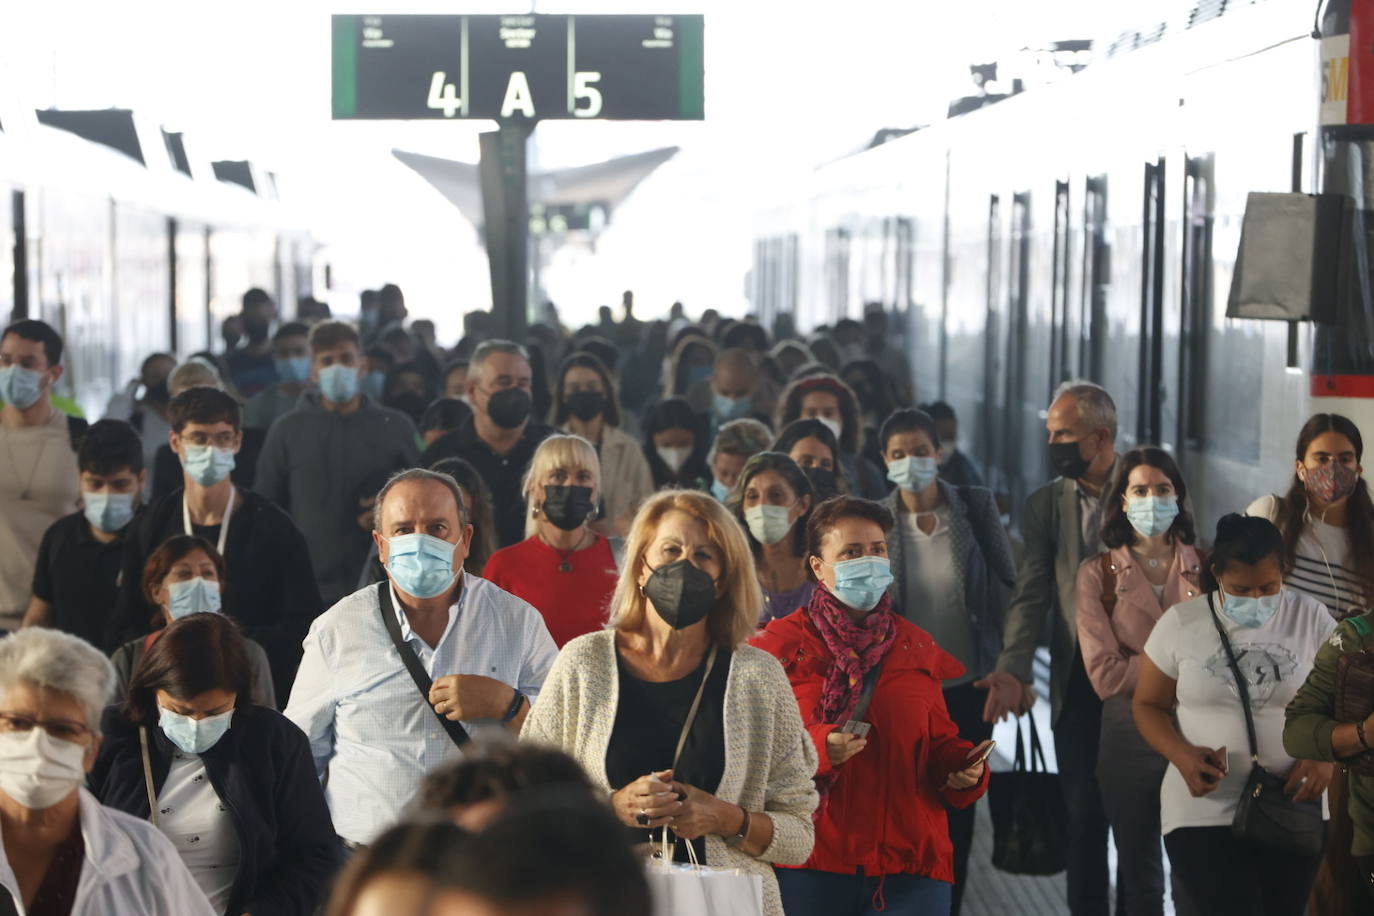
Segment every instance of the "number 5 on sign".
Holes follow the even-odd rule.
[[[427,103],[429,109],[442,110],[445,117],[454,117],[463,107],[454,84],[446,82],[446,73],[442,71],[435,71],[432,76]]]
[[[574,73],[573,93],[575,101],[573,111],[574,116],[585,118],[596,118],[602,110],[603,98],[601,91],[592,84],[601,80],[601,72],[586,71]],[[584,101],[588,104],[584,107],[577,107],[576,101]]]

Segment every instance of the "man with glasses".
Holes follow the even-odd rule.
[[[498,547],[507,547],[524,539],[526,513],[521,484],[537,446],[554,431],[539,418],[532,418],[532,370],[525,348],[506,340],[488,340],[478,346],[470,360],[466,384],[468,401],[474,413],[456,430],[434,441],[425,452],[421,463],[428,468],[441,459],[456,457],[466,460],[477,470],[492,495]]]
[[[368,558],[371,544],[367,534],[356,523],[357,491],[364,480],[414,466],[418,458],[417,432],[409,416],[376,403],[360,385],[365,366],[357,330],[343,321],[322,321],[309,330],[312,389],[304,392],[295,408],[278,419],[270,429],[259,458],[255,490],[290,513],[308,543],[319,588],[327,607],[354,591]]]
[[[261,644],[267,653],[280,704],[286,700],[301,653],[301,642],[313,619],[323,610],[306,541],[287,514],[263,497],[235,486],[230,476],[243,441],[239,403],[226,393],[210,387],[193,387],[177,395],[169,404],[170,446],[181,462],[183,486],[150,504],[138,519],[125,550],[119,595],[106,637],[107,649],[148,632],[157,611],[145,601],[142,586],[144,563],[168,537],[181,534],[199,536],[216,547],[226,567],[223,612],[237,621],[246,636]]]

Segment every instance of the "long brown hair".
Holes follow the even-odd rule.
[[[1374,504],[1364,477],[1360,475],[1346,505],[1346,518],[1344,528],[1350,547],[1353,570],[1362,580],[1365,600],[1369,600],[1371,587],[1374,583]],[[1277,524],[1283,536],[1283,568],[1286,575],[1294,568],[1298,541],[1306,524],[1309,502],[1305,486],[1295,472],[1289,490],[1280,502]],[[1362,460],[1363,443],[1359,428],[1346,416],[1330,413],[1320,413],[1312,416],[1301,428],[1296,444],[1295,458],[1303,464],[1311,444],[1317,437],[1329,432],[1338,434],[1348,439],[1354,448],[1357,464]]]
[[[1104,517],[1101,528],[1101,539],[1105,547],[1112,548],[1135,545],[1140,537],[1130,522],[1123,507],[1123,498],[1128,487],[1131,470],[1140,466],[1148,466],[1160,471],[1168,477],[1174,489],[1179,511],[1167,533],[1168,540],[1173,543],[1193,544],[1195,539],[1194,523],[1187,502],[1187,487],[1181,472],[1173,458],[1166,452],[1156,446],[1143,446],[1132,450],[1123,455],[1116,475],[1105,498]]]
[[[186,701],[210,690],[220,689],[237,693],[236,708],[251,705],[251,670],[245,641],[233,620],[216,613],[195,613],[171,622],[143,656],[132,675],[123,707],[124,716],[134,724],[154,724],[158,719],[156,692],[163,689],[175,699]]]

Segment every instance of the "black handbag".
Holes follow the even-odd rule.
[[[1028,713],[1030,737],[1029,766],[1020,725],[1017,726],[1016,750],[1013,771],[993,774],[988,789],[989,808],[994,830],[993,866],[1012,874],[1053,875],[1065,870],[1068,816],[1059,774],[1049,772],[1034,719]]]
[[[1272,848],[1308,856],[1320,856],[1324,848],[1325,833],[1320,799],[1308,802],[1295,802],[1284,791],[1286,779],[1266,770],[1259,761],[1256,732],[1249,698],[1248,683],[1241,673],[1232,647],[1213,604],[1212,594],[1208,593],[1208,605],[1236,684],[1245,716],[1251,756],[1251,767],[1232,822],[1232,832],[1238,838]]]

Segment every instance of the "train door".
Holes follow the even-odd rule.
[[[1176,321],[1166,321],[1164,287],[1166,202],[1165,195],[1166,161],[1162,157],[1154,163],[1145,163],[1144,172],[1141,236],[1139,354],[1140,379],[1136,389],[1136,439],[1138,443],[1167,446],[1165,423],[1165,404],[1169,394],[1165,384],[1167,373],[1166,362],[1176,363],[1176,352],[1171,352],[1172,359],[1166,359],[1166,328]],[[1169,415],[1177,412],[1170,408]]]
[[[1081,291],[1077,324],[1081,332],[1076,373],[1079,378],[1102,379],[1104,364],[1104,347],[1107,334],[1106,301],[1110,278],[1111,248],[1107,235],[1107,177],[1103,175],[1087,179],[1085,186],[1084,209],[1084,237]]]
[[[1182,199],[1181,304],[1181,363],[1178,388],[1180,459],[1186,460],[1189,454],[1201,452],[1205,436],[1205,397],[1208,372],[1208,331],[1211,322],[1213,279],[1212,239],[1214,216],[1213,178],[1214,174],[1214,156],[1210,153],[1203,156],[1190,156],[1186,159]]]
[[[989,198],[985,282],[985,315],[983,339],[983,388],[981,404],[980,432],[983,440],[978,443],[979,454],[987,457],[989,482],[994,489],[1001,489],[1004,483],[1003,466],[1001,460],[1001,443],[1004,437],[1001,403],[1002,350],[999,344],[1000,337],[1002,232],[1000,195],[994,194]]]
[[[1038,473],[1038,463],[1026,460],[1032,455],[1039,454],[1039,434],[1034,425],[1026,420],[1036,418],[1047,393],[1043,384],[1031,384],[1032,380],[1043,383],[1048,376],[1048,372],[1031,370],[1029,361],[1043,359],[1048,351],[1043,332],[1049,329],[1031,319],[1031,196],[1027,191],[1013,195],[1007,266],[1007,325],[1003,404],[1005,408],[1003,446],[1000,462],[1006,473],[1006,491],[1012,505],[1021,505],[1027,493],[1027,475]]]
[[[1075,345],[1079,342],[1071,332],[1069,301],[1071,254],[1070,207],[1070,187],[1068,181],[1056,181],[1052,253],[1050,349],[1050,379],[1052,388],[1072,377],[1076,360]]]

